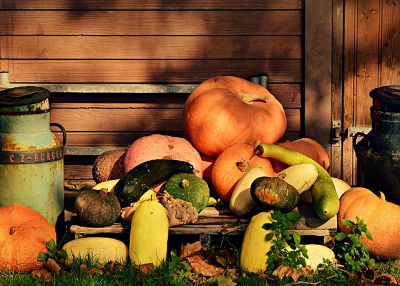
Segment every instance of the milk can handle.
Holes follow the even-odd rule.
[[[63,143],[62,143],[65,147],[67,137],[66,136],[66,132],[64,128],[61,124],[55,123],[50,123],[50,126],[55,126],[59,128],[60,129],[61,129],[63,136]]]
[[[367,140],[367,147],[370,148],[370,141],[366,134],[362,132],[359,132],[355,133],[355,134],[353,138],[353,147],[356,151],[357,139],[360,135],[361,136],[365,137]]]

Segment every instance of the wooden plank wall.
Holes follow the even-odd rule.
[[[338,49],[333,49],[335,53],[334,62],[335,71],[333,81],[336,82],[333,99],[342,100],[342,104],[333,105],[332,115],[334,119],[342,120],[342,129],[345,130],[350,127],[372,127],[371,123],[370,108],[373,104],[369,93],[372,89],[382,86],[400,84],[400,67],[399,63],[400,53],[400,9],[398,1],[374,0],[335,0],[335,12],[343,18],[336,17],[335,33],[333,41]],[[343,157],[334,157],[334,166],[335,174],[353,185],[357,182],[356,166],[357,160],[352,144],[353,137],[345,139],[337,154]],[[342,90],[337,82],[343,81]]]
[[[2,0],[0,15],[0,72],[8,74],[10,85],[76,86],[113,84],[119,86],[155,84],[197,84],[215,75],[232,75],[246,78],[251,75],[268,74],[269,90],[283,103],[288,119],[288,128],[283,140],[291,140],[301,137],[303,129],[302,115],[304,104],[303,92],[304,82],[303,66],[304,62],[304,0],[223,0],[219,1],[149,0],[132,1],[128,0],[105,1],[99,0],[74,1],[70,0],[26,0],[12,1]],[[108,146],[115,147],[126,146],[141,136],[156,133],[183,136],[181,117],[182,107],[189,93],[126,93],[117,88],[115,92],[102,93],[90,91],[69,93],[52,92],[51,98],[51,121],[63,125],[67,132],[67,146]],[[91,180],[91,158],[66,158],[65,174],[67,178]],[[60,131],[54,130],[61,138]]]

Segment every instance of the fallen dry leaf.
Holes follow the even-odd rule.
[[[203,249],[200,241],[197,241],[197,242],[190,244],[190,243],[181,246],[181,251],[180,258],[183,259],[184,259]]]
[[[52,282],[55,280],[53,275],[51,271],[49,269],[45,268],[40,268],[42,269],[34,270],[33,270],[31,274],[35,277],[37,277],[39,280],[47,282]]]
[[[139,270],[144,274],[146,274],[153,270],[154,270],[154,264],[152,263],[146,263],[148,264],[135,265],[132,267]]]
[[[292,277],[295,282],[297,282],[298,279],[301,274],[301,272],[292,267],[288,266],[281,265],[277,267],[272,274],[279,277],[281,279],[283,279],[285,277]]]
[[[53,259],[52,258],[48,258],[47,263],[48,266],[51,272],[56,274],[60,274],[61,268],[57,262]]]
[[[224,271],[225,270],[221,267],[210,264],[206,261],[204,261],[204,256],[200,255],[195,255],[197,256],[192,256],[188,258],[187,258],[194,273],[201,274],[205,276],[211,277],[212,276],[221,275]]]
[[[238,284],[234,282],[233,282],[231,278],[228,278],[224,276],[220,275],[221,276],[216,277],[215,281],[217,282],[218,286],[234,286]]]
[[[374,281],[376,283],[380,284],[380,285],[385,283],[385,281],[384,283],[385,279],[387,284],[389,282],[397,285],[398,284],[397,281],[392,275],[384,273],[377,277],[376,278]]]
[[[80,268],[83,273],[89,275],[103,274],[102,270],[97,268],[92,267],[88,267],[86,263],[85,263],[81,265],[80,264]]]
[[[88,184],[85,183],[81,184],[72,184],[69,179],[68,179],[66,183],[64,183],[64,187],[69,190],[78,191],[82,190],[83,189],[88,187]]]
[[[217,250],[215,253],[215,259],[220,265],[225,266],[232,264],[235,264],[237,261],[237,252],[232,248],[225,250]]]

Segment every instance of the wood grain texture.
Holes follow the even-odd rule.
[[[332,49],[332,1],[326,0],[306,0],[305,3],[305,102],[305,136],[313,139],[320,143],[327,151],[331,159],[331,148],[330,144],[331,136],[331,73]]]
[[[18,10],[14,11],[6,10],[0,10],[0,35],[73,35],[78,36],[83,35],[87,36],[92,35],[121,35],[125,36],[132,35],[180,35],[184,36],[193,35],[302,35],[302,12],[294,10],[280,11],[282,10],[252,11],[243,10],[239,11],[139,11],[90,11],[86,12],[76,11],[52,11]]]
[[[34,0],[36,1],[24,0],[15,1],[1,0],[1,9],[20,10],[18,9],[45,10],[80,10],[84,11],[93,10],[174,10],[240,10],[244,9],[251,10],[276,9],[303,9],[303,0],[267,0],[221,0],[217,1],[213,0],[204,0],[200,1],[196,0],[160,0],[156,1],[142,0],[135,1],[129,0],[116,0],[112,1],[96,0],[75,1],[55,0],[50,1],[46,0]]]
[[[269,74],[269,81],[276,83],[298,83],[302,81],[302,60],[279,60],[275,59],[267,60],[246,60],[239,59],[235,60],[153,60],[149,61],[143,60],[25,60],[9,60],[10,82],[17,83],[30,83],[34,82],[51,83],[133,83],[199,83],[207,79],[217,75],[232,75],[245,78],[252,74],[258,74],[265,73]]]
[[[159,59],[270,59],[278,58],[287,59],[302,59],[302,41],[301,36],[261,36],[244,35],[242,36],[117,36],[110,37],[106,36],[1,36],[0,41],[1,54],[3,59],[146,59],[150,60]]]

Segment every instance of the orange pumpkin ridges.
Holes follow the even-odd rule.
[[[235,187],[240,178],[244,176],[251,168],[260,167],[265,170],[268,176],[273,176],[274,172],[270,160],[267,158],[263,158],[258,156],[254,156],[254,147],[252,144],[244,143],[238,143],[227,148],[217,157],[212,170],[212,180],[214,188],[217,193],[225,202],[229,203],[231,197]]]
[[[210,78],[202,83],[190,94],[185,103],[182,116],[184,131],[186,137],[200,153],[213,157],[217,157],[228,147],[240,142],[254,142],[275,143],[280,140],[286,131],[287,121],[285,113],[282,105],[265,87],[238,77],[230,76]]]
[[[316,141],[310,138],[300,138],[293,141],[288,141],[276,143],[281,146],[298,152],[314,160],[326,170],[329,171],[330,165],[330,161],[329,156],[325,148],[320,144]],[[280,172],[288,167],[288,165],[273,159],[270,160],[274,169],[275,173],[279,173]]]
[[[0,208],[0,215],[2,222],[0,225],[0,272],[17,271],[29,271],[40,268],[44,265],[44,261],[37,261],[37,257],[41,251],[47,253],[46,243],[52,239],[56,242],[56,234],[55,229],[49,221],[41,214],[31,209],[20,204],[12,204]]]
[[[370,255],[381,260],[395,259],[400,258],[400,237],[398,233],[400,226],[398,219],[400,216],[400,206],[386,201],[383,194],[379,197],[368,189],[361,187],[354,187],[345,192],[340,199],[340,206],[338,214],[338,224],[340,231],[348,234],[351,229],[343,225],[341,219],[346,219],[357,223],[356,217],[363,220],[367,229],[371,232],[372,240],[367,239],[363,233],[363,241],[369,248]]]

